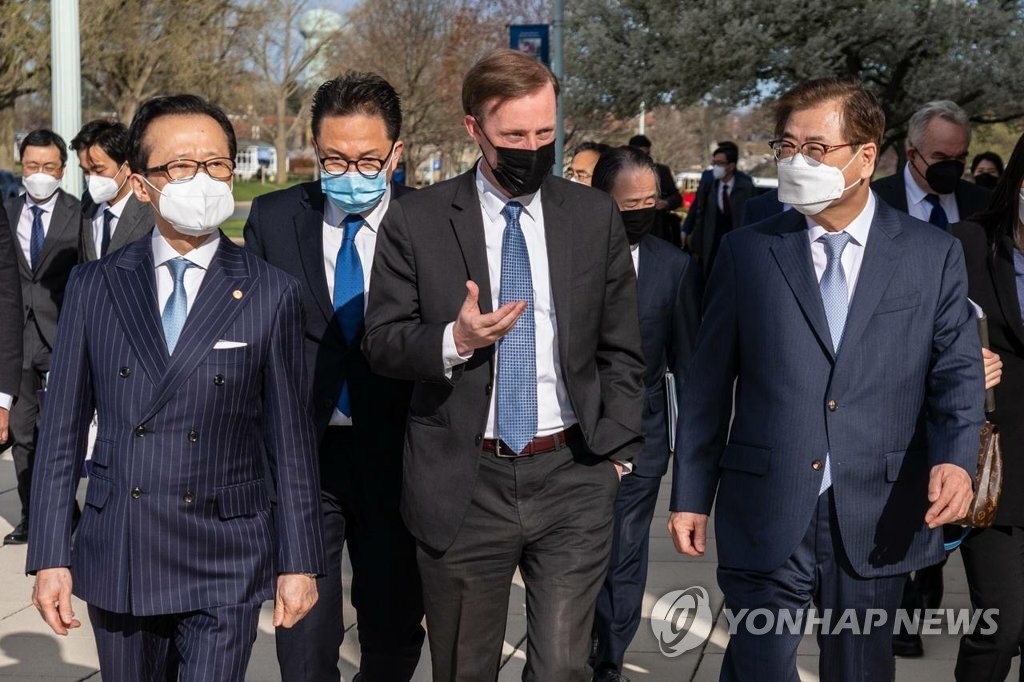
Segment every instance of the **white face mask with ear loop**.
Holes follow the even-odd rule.
[[[821,162],[813,162],[801,153],[796,154],[788,159],[777,161],[779,186],[778,197],[780,202],[792,205],[794,209],[805,215],[812,216],[821,212],[847,191],[861,183],[859,179],[847,187],[843,172],[864,148],[862,144],[847,163],[841,168],[830,166]]]
[[[96,204],[108,202],[114,198],[128,180],[128,174],[126,174],[124,179],[119,185],[114,178],[126,166],[123,162],[113,177],[108,177],[97,174],[89,174],[86,179],[88,189],[90,196]]]
[[[204,236],[214,233],[234,212],[234,201],[231,187],[228,183],[210,178],[205,172],[198,172],[195,177],[185,182],[169,183],[161,191],[154,186],[143,175],[143,180],[161,196],[156,211],[180,233],[189,236]]]

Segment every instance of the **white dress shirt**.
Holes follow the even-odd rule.
[[[524,207],[519,220],[529,254],[534,298],[535,340],[537,378],[538,436],[550,435],[564,430],[577,423],[562,377],[561,364],[558,351],[558,333],[550,277],[541,194],[540,189],[535,194],[514,198]],[[482,173],[482,164],[478,164],[476,175],[476,187],[481,206],[493,311],[499,307],[503,234],[507,223],[501,213],[509,199],[490,183]],[[452,322],[445,328],[442,352],[446,373],[450,376],[451,368],[468,360],[470,356],[458,356],[455,346]],[[497,439],[496,418],[496,400],[498,392],[496,388],[491,394],[484,438]]]
[[[630,245],[631,256],[635,274],[638,276],[639,272],[640,248],[639,242],[636,244]]]
[[[105,201],[97,207],[96,213],[92,221],[93,233],[93,239],[97,258],[102,257],[102,242],[104,218],[104,212],[109,209],[113,217],[110,223],[110,237],[112,238],[119,222],[122,213],[132,193],[130,192],[120,200],[111,206]]]
[[[361,214],[365,222],[356,233],[354,244],[363,272],[364,288],[364,313],[368,297],[371,273],[379,227],[388,209],[392,192],[390,182],[380,201],[370,210]],[[325,196],[325,207],[322,228],[322,240],[324,259],[324,270],[329,294],[333,303],[337,256],[345,235],[344,219],[349,215]],[[334,426],[352,426],[352,418],[335,407],[329,425]]]
[[[911,172],[909,161],[904,167],[903,173],[907,199],[908,213],[913,217],[928,223],[933,207],[926,199],[928,193],[918,185]],[[937,195],[940,203],[947,216],[949,225],[959,222],[960,217],[955,193]]]
[[[867,202],[863,211],[844,229],[851,237],[841,256],[841,260],[848,288],[848,301],[852,301],[860,271],[864,253],[876,207],[876,199],[873,192],[869,192]],[[813,217],[807,216],[807,222],[811,253],[817,280],[820,284],[826,268],[828,259],[827,246],[818,239],[829,231],[814,222]]]
[[[34,215],[30,207],[38,206],[44,210],[41,216],[44,238],[48,232],[59,191],[55,193],[43,203],[37,203],[28,193],[24,194],[25,202],[20,215],[17,231],[18,238],[26,261],[32,266],[31,253],[31,234]]]
[[[195,265],[186,269],[184,276],[184,284],[186,291],[186,315],[191,311],[205,275],[220,244],[220,235],[217,230],[212,234],[198,247],[183,255],[177,252],[164,238],[158,228],[154,228],[151,239],[157,288],[158,308],[162,315],[174,287],[173,275],[167,262],[181,256]]]

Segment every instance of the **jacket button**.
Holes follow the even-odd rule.
[[[225,382],[225,377],[221,374],[217,374],[213,380],[214,385],[218,386],[222,386]]]
[[[146,431],[146,426],[140,425],[135,428],[134,433],[136,437],[141,438],[145,435]]]
[[[134,487],[131,492],[131,496],[132,498],[137,500],[138,499],[142,496],[142,492],[140,488],[138,487]]]
[[[490,396],[492,394],[493,388],[493,383],[488,383],[486,387],[486,395]]]
[[[829,411],[834,412],[838,409],[838,404],[836,400],[830,399],[827,403],[827,407]]]
[[[194,499],[193,493],[190,491],[186,491],[183,496],[183,501],[187,504],[191,504]]]
[[[119,376],[122,378],[128,378],[131,373],[131,369],[128,367],[121,367],[119,371]]]
[[[823,463],[821,459],[816,459],[811,462],[811,466],[814,471],[820,471],[823,467]]]
[[[482,443],[483,438],[482,434],[477,434],[475,438],[475,445],[480,446]]]
[[[196,443],[199,439],[199,435],[196,431],[192,430],[187,433],[188,442],[192,443]]]

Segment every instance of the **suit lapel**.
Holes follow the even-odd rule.
[[[187,318],[173,355],[167,363],[166,370],[155,395],[144,411],[142,421],[148,420],[169,400],[210,351],[215,342],[248,303],[250,294],[258,279],[250,277],[243,250],[234,244],[222,234],[220,244],[207,272]]]
[[[795,210],[781,219],[779,237],[771,246],[772,253],[781,271],[819,342],[825,351],[834,359],[835,353],[818,283],[815,273],[803,215]]]
[[[335,313],[331,299],[324,264],[323,238],[324,202],[324,195],[311,196],[307,193],[303,197],[302,208],[293,218],[295,231],[301,259],[307,282],[315,297],[320,311],[329,323],[333,322]],[[330,324],[338,333],[339,339],[341,335],[334,324]]]
[[[152,249],[149,240],[139,240],[122,251],[115,261],[104,266],[104,272],[116,313],[124,326],[129,343],[151,381],[158,383],[163,377],[168,359],[158,307]]]
[[[655,250],[649,246],[649,239],[659,238],[647,235],[640,242],[640,249],[639,268],[637,284],[638,310],[642,313],[653,300],[656,289],[654,280],[657,272],[656,265],[657,256]]]
[[[36,270],[40,270],[54,251],[56,243],[67,240],[69,230],[73,232],[75,223],[75,213],[67,204],[69,198],[64,194],[63,190],[59,190],[57,199],[54,205],[53,214],[43,244],[39,265]],[[79,227],[82,227],[79,220]]]
[[[574,248],[573,232],[574,228],[572,214],[563,206],[563,199],[552,176],[544,181],[541,198],[550,281],[557,325],[559,353],[564,358],[569,356],[570,327],[572,302],[572,255]]]
[[[492,301],[484,230],[480,205],[475,186],[475,168],[463,174],[452,201],[452,206],[456,209],[452,214],[451,223],[460,246],[469,277],[479,288],[479,306],[482,313],[492,312]]]
[[[991,260],[991,269],[996,295],[1005,320],[1020,342],[1024,343],[1024,326],[1021,319],[1021,310],[1016,283],[1016,274],[1013,258],[1014,247],[1011,237],[1002,234],[997,240],[994,248],[987,257]]]
[[[139,238],[154,227],[155,221],[149,206],[141,203],[133,196],[129,196],[118,222],[110,243],[108,253],[123,247]]]

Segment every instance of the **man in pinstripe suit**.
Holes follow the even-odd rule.
[[[262,602],[275,596],[274,626],[292,627],[317,599],[315,578],[324,567],[316,449],[302,350],[301,290],[297,281],[238,248],[216,230],[233,209],[230,184],[236,147],[232,126],[222,111],[197,97],[181,95],[151,99],[140,108],[130,128],[129,159],[136,198],[153,206],[156,226],[151,236],[73,272],[59,328],[34,480],[33,523],[26,569],[37,574],[33,602],[57,635],[79,625],[69,603],[72,592],[88,603],[104,680],[243,681]],[[71,519],[88,423],[95,408],[100,425],[83,515],[72,542]],[[272,509],[268,488],[277,496]]]

